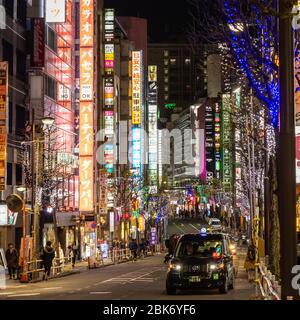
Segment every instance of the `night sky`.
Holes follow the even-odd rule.
[[[115,0],[104,0],[104,5],[106,8],[110,7],[116,9],[116,15],[135,16],[148,19],[148,30],[149,40],[155,42],[171,40],[182,38],[186,35],[189,14],[188,16],[189,9],[187,0]]]

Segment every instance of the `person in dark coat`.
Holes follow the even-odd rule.
[[[8,248],[6,251],[6,257],[9,274],[9,278],[12,279],[16,279],[17,275],[16,276],[16,272],[18,268],[18,255],[17,251],[12,243],[11,242],[8,246]]]
[[[43,279],[48,280],[48,278],[50,275],[50,273],[52,265],[53,260],[55,256],[55,251],[50,240],[46,244],[45,248],[43,250],[42,257],[41,257],[43,261],[45,272]]]
[[[132,255],[134,262],[137,258],[137,255],[138,245],[135,239],[133,239],[129,244],[129,248],[131,252],[131,257]]]

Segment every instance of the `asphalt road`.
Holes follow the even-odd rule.
[[[135,262],[130,262],[98,269],[89,270],[83,269],[81,273],[61,278],[33,284],[21,284],[12,280],[7,281],[7,288],[4,290],[0,290],[0,300],[6,299],[9,300],[102,300],[247,300],[254,296],[255,292],[254,286],[247,281],[245,272],[242,267],[243,263],[243,256],[238,262],[240,267],[235,284],[235,289],[231,291],[226,295],[221,295],[218,291],[210,290],[194,292],[189,291],[181,293],[175,296],[170,296],[166,295],[165,290],[166,266],[162,263],[164,255],[160,254],[153,257],[148,257],[142,260]]]

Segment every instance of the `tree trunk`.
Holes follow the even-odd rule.
[[[280,277],[280,234],[279,211],[278,198],[277,191],[278,193],[277,172],[277,165],[275,157],[271,157],[270,160],[270,175],[269,173],[270,179],[271,199],[270,222],[270,249],[269,264],[269,268],[278,280]]]

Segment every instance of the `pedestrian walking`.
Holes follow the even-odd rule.
[[[74,242],[72,246],[73,257],[72,258],[72,267],[75,267],[75,264],[78,253],[78,247],[75,242]]]
[[[72,246],[70,244],[67,248],[66,253],[66,257],[68,258],[68,262],[69,260],[72,264],[72,267],[74,267],[73,259],[74,255]]]
[[[136,240],[137,239],[132,239],[132,240],[129,244],[129,248],[131,252],[131,255],[133,259],[133,261],[136,261],[137,259],[137,254],[138,246]]]
[[[17,279],[18,260],[18,255],[17,251],[12,243],[11,242],[8,246],[8,248],[6,251],[6,255],[7,265],[9,273],[9,279]]]
[[[48,278],[50,275],[52,264],[53,260],[55,256],[55,252],[53,247],[51,241],[48,241],[46,244],[45,249],[44,247],[43,252],[41,258],[43,261],[43,263],[45,271],[43,278],[43,280],[48,280]]]

